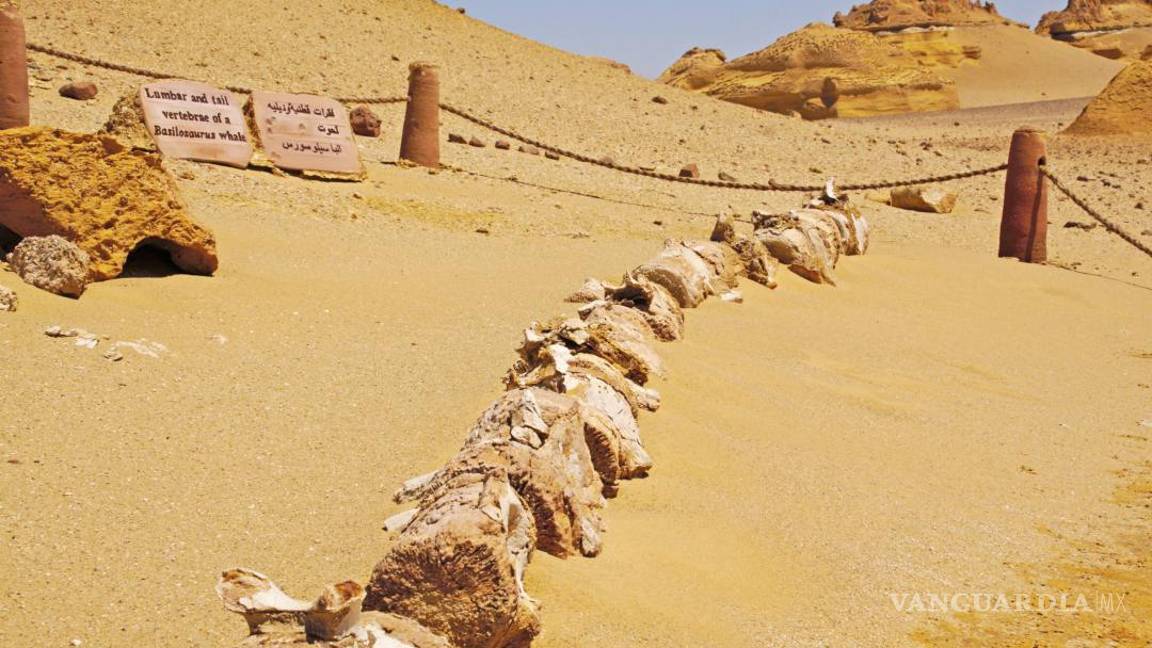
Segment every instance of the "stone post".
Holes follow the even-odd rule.
[[[0,130],[28,126],[30,121],[26,40],[23,18],[16,0],[0,0]]]
[[[435,64],[417,62],[410,65],[410,71],[408,102],[404,121],[400,155],[401,159],[425,167],[436,168],[440,166],[439,117],[439,83],[438,68]]]
[[[1022,261],[1032,263],[1044,263],[1047,257],[1046,248],[1047,226],[1047,182],[1040,169],[1046,162],[1046,138],[1043,132],[1035,128],[1025,127],[1016,131],[1013,136],[1009,156],[998,254],[1002,257],[1014,257]]]

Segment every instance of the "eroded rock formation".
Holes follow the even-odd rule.
[[[1069,0],[1067,7],[1062,11],[1046,13],[1041,19],[1036,31],[1110,59],[1146,60],[1148,52],[1152,52],[1152,0]]]
[[[670,85],[702,92],[723,100],[783,114],[798,114],[806,119],[857,116],[887,113],[953,109],[959,106],[955,85],[932,71],[906,50],[869,33],[835,28],[826,24],[814,23],[777,41],[765,49],[728,62],[720,62],[717,56],[694,50],[671,67],[661,78]],[[949,60],[961,61],[966,57],[962,47],[943,48],[955,54]]]
[[[212,233],[190,220],[174,181],[164,169],[158,156],[132,150],[110,136],[81,134],[52,129],[33,127],[0,132],[0,224],[22,237],[58,235],[75,244],[90,257],[89,276],[94,282],[119,276],[130,253],[145,244],[168,252],[177,268],[192,274],[211,275],[217,268],[216,244]]]
[[[1130,135],[1147,136],[1152,135],[1152,93],[1152,62],[1137,62],[1129,65],[1114,78],[1101,94],[1090,102],[1075,121],[1065,132],[1078,135]]]
[[[874,0],[869,3],[855,6],[846,14],[838,12],[832,20],[837,27],[871,31],[892,31],[913,28],[948,26],[996,24],[1016,24],[999,14],[994,3],[969,0]]]

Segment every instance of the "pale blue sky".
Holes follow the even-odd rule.
[[[609,57],[630,65],[637,74],[654,77],[692,46],[720,48],[733,57],[762,48],[780,36],[813,21],[829,22],[837,10],[848,11],[854,0],[446,0],[446,4],[465,7],[470,15],[512,32],[573,52]],[[1002,15],[1034,26],[1042,12],[1064,8],[1065,0],[1001,0],[996,3]]]

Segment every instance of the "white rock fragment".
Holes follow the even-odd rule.
[[[725,302],[730,303],[742,304],[744,300],[742,293],[737,290],[728,290],[720,295],[720,299]]]

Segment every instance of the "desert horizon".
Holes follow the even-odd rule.
[[[982,2],[947,0],[640,6],[367,0],[278,3],[0,0],[0,377],[7,414],[0,418],[0,646],[290,646],[454,648],[605,646],[1149,646],[1152,634],[1152,1]]]

